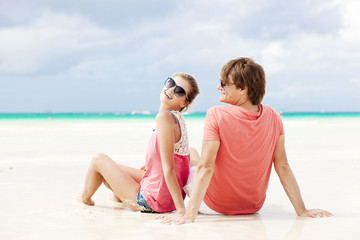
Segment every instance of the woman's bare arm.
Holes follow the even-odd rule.
[[[161,158],[164,175],[165,180],[174,202],[178,214],[185,214],[185,207],[182,195],[182,191],[177,180],[174,168],[174,146],[175,142],[173,122],[174,120],[170,113],[166,112],[160,112],[156,118],[156,125],[159,139],[160,151]]]

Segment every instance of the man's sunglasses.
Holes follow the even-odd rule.
[[[235,85],[235,83],[226,83],[228,84],[223,83],[220,79],[220,84],[223,89],[225,86]]]
[[[174,90],[174,94],[175,96],[180,98],[181,97],[185,95],[186,98],[189,102],[189,100],[187,96],[186,91],[180,86],[178,86],[173,78],[169,77],[170,78],[167,78],[165,82],[164,83],[164,84],[166,88],[170,88],[175,87]]]

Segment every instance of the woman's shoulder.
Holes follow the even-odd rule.
[[[157,124],[162,124],[166,122],[167,123],[173,123],[178,124],[176,123],[180,120],[182,120],[182,113],[178,111],[160,111],[156,116],[156,118],[155,119]]]
[[[169,121],[173,119],[173,118],[170,112],[166,111],[160,111],[156,116],[155,120],[156,120],[157,123],[166,122],[171,122]]]

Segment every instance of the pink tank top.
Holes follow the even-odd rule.
[[[153,210],[157,212],[169,212],[175,210],[175,206],[171,195],[165,180],[162,167],[158,137],[156,130],[150,138],[146,152],[146,171],[140,184],[141,186],[141,193],[146,201]],[[176,116],[181,128],[181,137],[174,147],[174,167],[177,180],[182,191],[183,200],[186,195],[183,188],[186,184],[189,174],[189,170],[190,156],[189,152],[187,131],[183,115],[177,111],[171,111],[172,114]]]

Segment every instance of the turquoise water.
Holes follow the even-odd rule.
[[[155,119],[156,113],[144,114],[119,113],[118,113],[0,113],[0,120],[35,120],[39,119],[68,120],[111,120],[122,119],[126,120],[137,119]],[[186,118],[198,118],[200,119],[205,117],[206,113],[192,113],[190,114],[186,114]]]
[[[288,119],[295,118],[360,118],[360,112],[285,112],[284,114],[283,112],[282,118]]]
[[[66,120],[77,119],[101,120],[112,119],[154,119],[157,113],[147,114],[141,114],[121,113],[0,113],[0,120],[15,120],[38,119],[62,119]],[[283,119],[301,118],[360,118],[360,112],[286,112],[282,116]],[[205,117],[206,113],[204,112],[197,112],[193,113],[185,114],[186,118],[190,118],[201,119]]]

